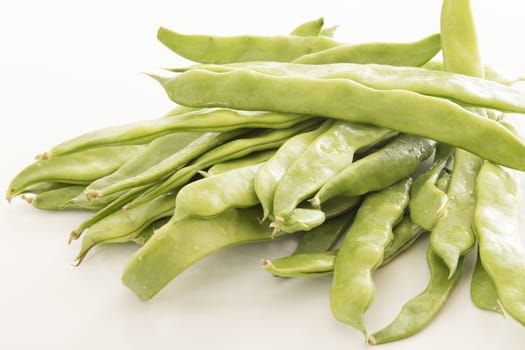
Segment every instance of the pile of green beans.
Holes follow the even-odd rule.
[[[133,242],[140,246],[125,267],[121,280],[142,300],[150,299],[179,274],[204,257],[229,246],[293,236],[299,243],[290,256],[262,260],[262,267],[275,276],[291,278],[334,275],[329,297],[334,318],[357,329],[368,344],[379,344],[409,337],[427,326],[445,304],[463,272],[465,256],[476,253],[477,260],[471,283],[472,302],[481,309],[508,315],[525,326],[525,250],[519,243],[517,204],[519,192],[515,171],[525,171],[525,140],[505,118],[506,113],[525,113],[525,94],[510,86],[519,80],[482,65],[469,0],[443,0],[440,32],[406,44],[381,42],[350,44],[331,39],[336,27],[325,28],[323,18],[300,24],[287,35],[218,37],[210,35],[185,35],[160,27],[157,40],[196,65],[170,69],[170,77],[153,76],[178,106],[161,118],[88,132],[66,141],[41,154],[11,181],[5,198],[20,197],[42,210],[89,210],[94,214],[71,231],[69,242],[83,238],[75,264],[80,264],[92,249],[101,244]],[[427,288],[405,304],[391,324],[370,335],[363,317],[375,298],[374,272],[396,257],[423,236],[430,241],[426,259],[431,276]],[[442,50],[443,61],[432,59]]]

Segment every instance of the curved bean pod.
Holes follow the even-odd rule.
[[[273,76],[246,70],[236,70],[224,73],[219,73],[198,69],[193,69],[175,77],[160,79],[170,98],[181,104],[193,106],[208,106],[215,105],[242,109],[283,111],[289,113],[307,113],[356,122],[368,123],[428,138],[465,149],[481,157],[515,169],[525,170],[525,143],[505,128],[494,121],[482,118],[452,102],[441,98],[427,96],[404,90],[382,90],[372,89],[347,79],[308,79],[291,76]]]
[[[206,217],[216,215],[230,208],[243,208],[253,206],[259,203],[257,196],[254,189],[254,180],[255,176],[262,164],[260,163],[253,165],[239,168],[218,175],[207,177],[193,182],[183,187],[177,194],[174,216],[174,220],[178,220],[189,216]]]
[[[358,196],[370,192],[383,189],[409,176],[417,169],[421,162],[431,155],[435,147],[435,142],[430,140],[410,135],[404,134],[397,137],[388,144],[379,150],[349,165],[334,176],[320,188],[314,197],[310,201],[314,207],[318,207],[327,200],[336,196]]]
[[[431,276],[429,283],[425,290],[405,304],[396,318],[388,326],[373,334],[368,339],[368,343],[373,345],[385,343],[405,338],[415,334],[424,328],[437,314],[441,309],[456,285],[461,275],[463,264],[463,257],[459,260],[458,267],[452,276],[449,277],[449,272],[448,268],[429,246],[427,254],[427,263],[429,267]]]
[[[257,216],[260,212],[260,208],[254,207],[245,209],[230,209],[211,218],[188,218],[178,221],[172,220],[156,232],[151,239],[131,257],[126,266],[122,278],[123,283],[135,293],[142,300],[150,299],[173,279],[197,261],[221,249],[231,246],[245,243],[271,240],[271,230],[265,225],[258,224]]]
[[[33,197],[26,197],[24,196],[22,197],[36,208],[44,210],[51,210],[74,209],[77,207],[73,206],[68,206],[67,204],[69,200],[77,196],[84,190],[85,186],[79,185],[71,185],[73,186],[68,186],[50,190],[37,194]],[[99,208],[88,208],[91,210],[96,210]],[[83,207],[80,209],[88,209]]]
[[[501,167],[490,162],[484,162],[476,181],[476,193],[477,201],[474,216],[474,224],[479,241],[479,254],[484,268],[493,281],[500,302],[506,312],[523,325],[525,325],[525,281],[523,277],[525,273],[525,250],[521,244],[518,228],[518,204],[519,190],[517,180],[515,176]]]
[[[88,184],[93,181],[114,172],[128,160],[142,151],[145,146],[130,145],[128,146],[120,146],[108,147],[84,151],[53,159],[37,161],[24,169],[12,180],[7,191],[6,195],[7,201],[21,193],[31,186],[43,182],[58,182],[70,184]]]
[[[497,296],[497,290],[491,277],[482,265],[479,254],[477,254],[475,266],[474,270],[472,274],[470,293],[472,302],[479,308],[481,309],[498,313],[504,316],[504,314]]]
[[[384,257],[384,251],[393,238],[392,228],[401,218],[409,200],[409,192],[411,180],[407,179],[394,186],[379,192],[369,195],[363,202],[350,229],[347,233],[335,261],[334,274],[330,295],[330,301],[332,312],[336,319],[352,326],[363,333],[366,340],[368,336],[364,323],[364,314],[371,304],[374,296],[374,284],[372,278],[373,273],[381,264]]]
[[[417,41],[408,43],[368,43],[352,45],[344,44],[318,52],[302,56],[294,60],[293,63],[310,64],[351,63],[367,64],[372,63],[399,66],[421,66],[431,59],[441,50],[440,35],[435,34]]]
[[[339,45],[339,43],[324,36],[299,36],[293,35],[268,37],[247,35],[241,36],[223,37],[204,35],[187,35],[178,33],[163,27],[158,30],[157,36],[158,40],[172,51],[192,61],[204,63],[225,63],[255,61],[272,61],[289,62],[298,57]]]

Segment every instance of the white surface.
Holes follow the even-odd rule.
[[[364,349],[360,333],[332,319],[329,307],[330,278],[283,280],[273,278],[259,267],[260,258],[282,256],[294,249],[292,240],[232,248],[205,259],[184,273],[150,302],[141,302],[120,283],[120,274],[127,258],[136,248],[132,245],[105,246],[95,250],[78,269],[70,265],[80,245],[66,246],[67,235],[86,215],[78,213],[53,213],[38,211],[16,198],[11,205],[0,200],[0,349],[151,349],[166,348],[189,349]],[[156,83],[139,72],[155,70],[159,67],[186,64],[155,41],[157,26],[163,25],[188,33],[243,34],[285,34],[301,22],[324,16],[328,25],[340,24],[335,38],[344,41],[415,40],[439,30],[440,1],[397,0],[349,1],[153,1],[33,1],[5,1],[0,14],[0,160],[0,190],[5,191],[9,180],[38,154],[61,141],[92,129],[157,117],[169,109],[171,104]],[[382,349],[523,349],[525,330],[514,321],[476,309],[469,299],[470,266],[443,311],[427,329],[410,339],[382,346]],[[524,7],[519,0],[489,1],[473,0],[484,60],[511,71],[525,73]],[[407,254],[376,274],[377,297],[366,318],[370,332],[383,327],[395,316],[403,303],[426,286],[425,241],[421,241]]]

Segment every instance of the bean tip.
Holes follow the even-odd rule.
[[[34,198],[33,197],[25,196],[27,195],[22,195],[21,198],[23,200],[30,204],[33,202]]]
[[[280,232],[280,229],[284,221],[285,220],[281,217],[276,217],[274,221],[268,226],[271,228],[273,228],[273,230],[271,234],[271,238],[274,239],[276,235]]]
[[[320,207],[320,200],[318,196],[316,196],[308,200],[308,201],[313,208],[319,209]]]
[[[70,234],[67,242],[69,246],[72,242],[72,241],[78,239],[80,235],[78,231],[77,230],[73,230]]]
[[[367,338],[367,343],[371,345],[377,345],[377,342],[374,336],[372,335]]]
[[[49,160],[51,156],[50,153],[51,152],[43,152],[45,153],[38,154],[35,156],[35,160],[40,161],[45,160]]]
[[[270,260],[264,258],[264,259],[261,260],[260,263],[263,268],[267,268],[270,264],[271,266],[271,264]]]

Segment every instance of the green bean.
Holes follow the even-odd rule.
[[[209,150],[246,132],[241,130],[222,133],[207,133],[191,141],[186,145],[167,157],[164,158],[155,164],[146,169],[142,172],[132,176],[123,177],[122,179],[102,188],[91,190],[89,188],[87,193],[88,197],[100,197],[138,186],[152,184],[167,176],[186,164],[198,156]]]
[[[448,201],[448,197],[445,190],[440,189],[437,183],[447,164],[448,160],[451,157],[452,151],[450,148],[448,152],[438,153],[431,168],[419,176],[414,182],[411,189],[411,198],[409,204],[409,209],[411,220],[415,223],[427,230],[431,230],[434,226],[439,218],[445,215],[446,207]]]
[[[368,336],[364,323],[364,314],[371,304],[374,296],[374,284],[372,278],[373,273],[381,264],[384,257],[384,249],[393,239],[392,228],[401,218],[409,200],[409,191],[412,179],[407,179],[385,190],[369,195],[363,202],[357,213],[355,220],[346,235],[335,261],[334,274],[330,295],[330,301],[332,312],[336,319],[352,326],[363,333],[366,340]]]
[[[378,90],[344,79],[308,79],[291,76],[273,76],[246,70],[236,70],[224,73],[218,73],[197,69],[192,69],[173,78],[160,79],[170,98],[176,102],[189,106],[220,105],[232,108],[260,110],[275,110],[290,113],[307,113],[355,122],[363,122],[433,139],[440,142],[465,149],[481,157],[515,169],[525,170],[525,145],[521,140],[495,121],[483,119],[452,102],[441,98],[426,96],[403,90]]]
[[[429,267],[431,276],[429,283],[425,290],[405,304],[396,318],[386,327],[372,334],[368,339],[368,343],[375,345],[389,342],[405,338],[417,333],[425,327],[436,315],[441,309],[459,280],[461,274],[464,258],[459,259],[458,267],[452,276],[449,277],[449,272],[448,268],[434,251],[429,247],[427,254],[427,263]]]
[[[177,196],[174,216],[174,220],[179,220],[185,217],[192,216],[204,217],[216,215],[230,208],[243,208],[253,206],[259,203],[257,196],[254,189],[254,178],[263,163],[259,163],[254,165],[239,168],[218,175],[207,177],[191,183],[183,187],[179,192]]]
[[[193,264],[208,255],[221,249],[238,244],[271,240],[271,230],[265,225],[258,224],[257,216],[261,209],[255,207],[244,209],[230,209],[211,218],[193,218],[189,217],[179,221],[172,220],[156,232],[149,241],[131,257],[126,266],[122,278],[123,283],[135,293],[142,300],[150,299],[156,294],[174,278]]]
[[[265,259],[261,259],[261,266],[267,271],[275,276],[284,277],[320,277],[333,274],[333,269],[337,253],[338,252],[333,250],[329,251],[306,253],[301,253],[273,260]]]
[[[354,45],[345,44],[314,53],[302,56],[294,60],[293,63],[312,64],[349,63],[356,63],[367,64],[372,63],[399,66],[421,66],[427,62],[441,50],[440,38],[440,34],[435,34],[415,42],[405,43],[366,43]]]
[[[496,288],[492,279],[483,266],[480,259],[479,254],[477,254],[475,266],[472,276],[470,293],[472,302],[479,308],[485,310],[495,312],[504,315],[502,308],[498,299]]]
[[[147,143],[160,137],[175,132],[224,132],[244,128],[286,128],[304,120],[309,117],[295,115],[267,112],[260,112],[238,111],[222,108],[209,108],[207,109],[194,109],[169,118],[162,118],[106,128],[87,133],[57,145],[48,154],[48,158],[92,148],[114,145],[137,144]]]
[[[263,208],[263,222],[273,211],[273,203],[276,187],[286,171],[290,166],[308,147],[316,138],[332,126],[333,121],[325,121],[321,126],[311,131],[306,132],[293,136],[280,147],[275,155],[263,165],[256,176],[254,183],[256,193]]]
[[[204,63],[224,63],[254,61],[275,61],[288,62],[298,57],[339,45],[339,43],[323,36],[298,36],[294,35],[269,37],[244,35],[244,36],[223,37],[204,35],[187,35],[178,33],[162,27],[158,31],[157,37],[160,42],[179,55],[192,61]]]
[[[243,167],[265,162],[272,157],[276,153],[276,149],[269,149],[271,150],[257,152],[248,155],[242,158],[218,163],[210,167],[206,172],[208,176],[211,175],[211,176],[220,174],[229,171]]]
[[[338,121],[314,140],[286,170],[276,187],[273,202],[273,208],[274,224],[277,229],[290,215],[300,202],[316,191],[337,173],[353,162],[355,153],[368,148],[394,135],[392,130],[367,125],[348,122]],[[295,186],[298,181],[301,186]]]
[[[51,210],[74,209],[78,209],[73,206],[68,206],[67,203],[70,199],[75,197],[79,194],[84,190],[85,186],[79,185],[72,185],[70,186],[62,187],[39,193],[33,197],[27,197],[23,196],[21,197],[31,204],[36,208],[44,210]]]
[[[525,250],[521,244],[518,228],[519,215],[518,210],[519,187],[515,175],[501,167],[490,162],[484,162],[476,181],[476,193],[477,201],[474,216],[474,225],[479,241],[479,253],[482,265],[492,280],[496,289],[498,298],[504,310],[520,323],[525,326],[525,281],[523,277],[525,273]]]
[[[168,192],[174,188],[184,185],[188,181],[197,173],[217,163],[233,159],[237,159],[256,151],[273,149],[281,145],[289,138],[298,133],[308,130],[320,122],[312,118],[287,129],[263,131],[250,137],[237,139],[217,147],[205,153],[195,160],[189,165],[178,170],[169,177],[156,185],[131,202],[126,205],[127,208],[143,203],[163,194]]]
[[[418,168],[422,161],[429,157],[432,153],[435,147],[435,142],[430,140],[406,134],[402,134],[381,149],[351,164],[342,170],[325,183],[310,201],[314,207],[318,207],[328,199],[339,195],[346,196],[358,196],[366,193],[383,189],[409,176]]]
[[[285,277],[322,277],[333,273],[335,261],[338,250],[330,250],[332,251],[292,254],[294,255],[272,260],[264,259],[261,263],[266,270],[276,276]],[[406,215],[393,229],[394,237],[390,244],[384,249],[384,257],[381,266],[383,266],[390,262],[395,257],[410,247],[421,235],[425,231],[419,226],[414,224],[410,221],[409,216]],[[318,227],[321,228],[326,224]]]
[[[286,222],[279,223],[277,226],[275,222],[270,223],[270,227],[274,229],[272,233],[272,237],[277,236],[280,231],[291,233],[302,231],[309,231],[321,225],[325,222],[326,218],[326,214],[322,211],[318,209],[299,208],[295,208],[292,212],[288,218]]]
[[[322,210],[325,214],[327,219],[330,219],[346,213],[352,210],[360,205],[362,199],[359,195],[355,197],[335,197],[327,201],[324,205]]]
[[[470,251],[475,243],[475,235],[472,228],[472,223],[476,200],[474,191],[476,177],[481,167],[483,160],[479,157],[461,149],[456,149],[454,156],[454,165],[447,194],[449,199],[443,216],[439,217],[430,235],[430,240],[432,248],[443,260],[449,268],[451,276],[453,274],[460,256],[464,255]],[[483,78],[483,69],[478,48],[475,27],[472,16],[469,0],[444,0],[441,15],[441,28],[445,69],[456,72]],[[458,36],[458,30],[462,32]]]
[[[321,17],[321,18],[303,23],[298,26],[290,33],[291,35],[302,36],[316,36],[320,35],[322,28],[324,24],[324,18]]]
[[[138,235],[148,226],[153,222],[163,217],[172,215],[175,204],[175,194],[173,193],[158,198],[135,208],[125,211],[121,210],[112,213],[91,226],[84,237],[82,243],[81,248],[75,260],[75,265],[79,265],[83,260],[88,252],[95,246],[100,244],[128,242],[134,237]]]
[[[11,182],[7,191],[6,197],[8,201],[13,197],[21,193],[30,186],[43,182],[60,182],[70,184],[87,184],[95,180],[111,173],[117,169],[129,159],[143,150],[144,146],[120,146],[108,147],[84,151],[54,159],[37,161],[27,167],[18,174]]]
[[[310,79],[347,79],[374,89],[383,90],[390,90],[401,89],[437,97],[443,97],[470,105],[498,109],[513,112],[525,112],[525,93],[519,90],[496,82],[445,71],[434,71],[416,67],[397,67],[388,65],[370,64],[339,63],[316,65],[289,63],[263,62],[251,62],[226,65],[201,65],[194,68],[180,69],[174,69],[174,71],[182,71],[196,69],[202,69],[222,73],[238,70],[261,73],[279,77],[294,77]]]
[[[70,184],[58,182],[40,182],[36,184],[28,187],[21,192],[21,194],[33,194],[35,195],[57,189],[71,186]]]
[[[337,242],[354,219],[355,211],[350,212],[350,213],[339,216],[327,221],[323,224],[305,233],[300,237],[299,242],[293,254],[294,255],[299,254],[321,252],[330,250]]]
[[[154,233],[168,222],[171,218],[172,217],[165,217],[155,221],[148,226],[144,229],[136,236],[130,238],[130,241],[138,245],[143,245],[152,237]]]

